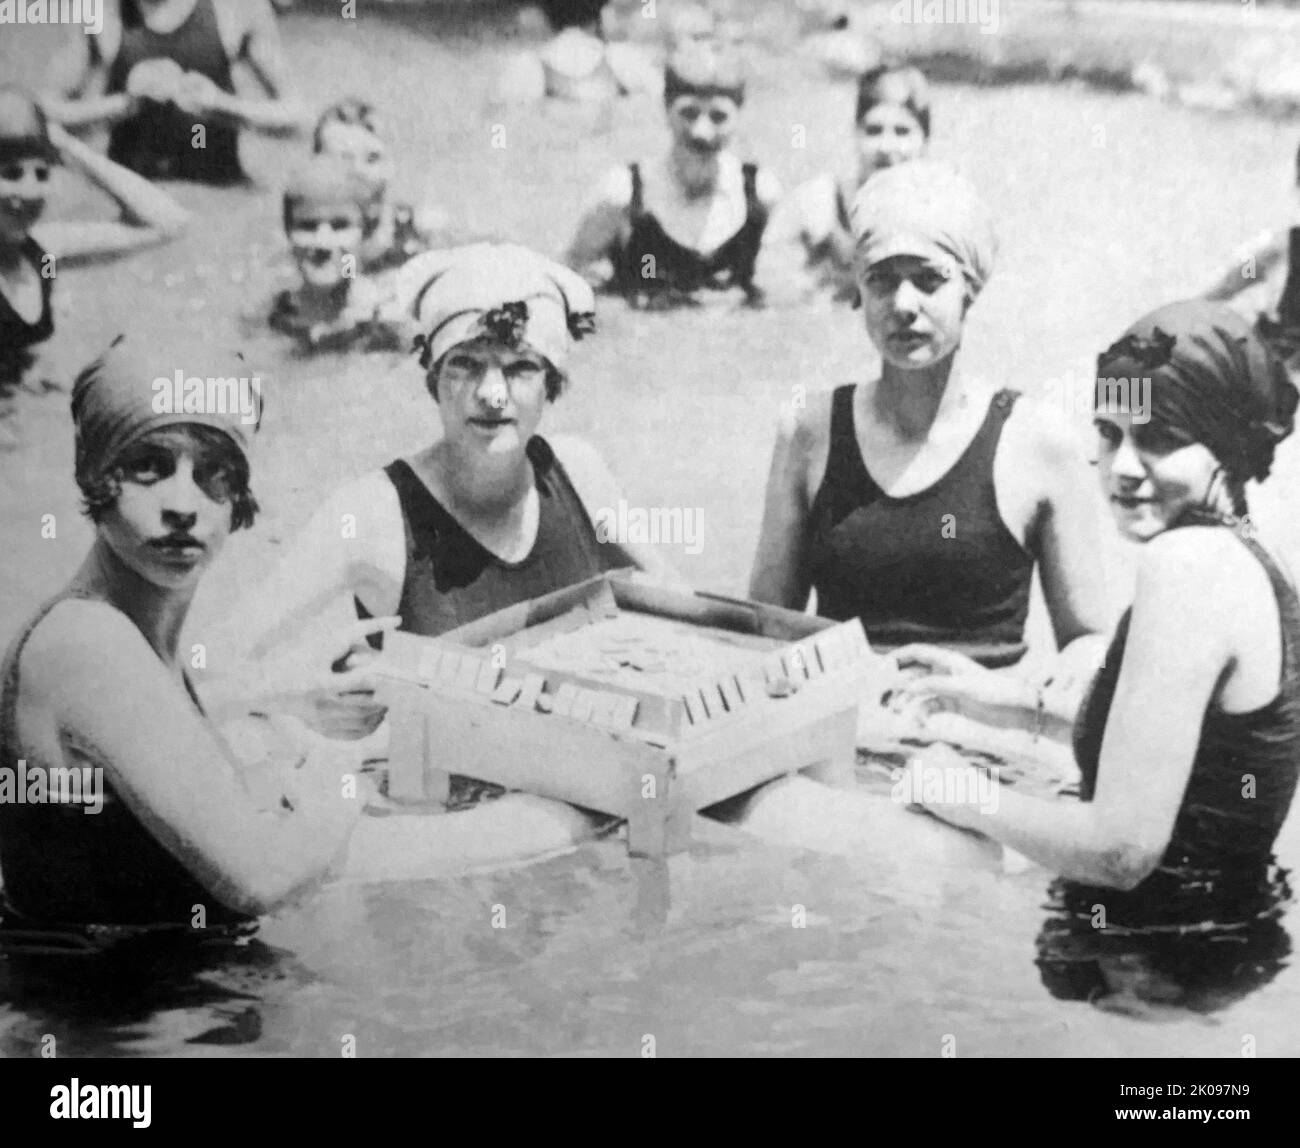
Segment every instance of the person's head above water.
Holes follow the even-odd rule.
[[[232,531],[251,525],[259,508],[250,488],[249,450],[262,416],[262,380],[240,355],[187,332],[142,338],[121,336],[77,376],[70,405],[75,429],[75,473],[87,513],[108,545],[126,565],[153,584],[175,588],[193,583]]]
[[[713,156],[725,150],[734,138],[737,117],[744,100],[745,84],[742,68],[735,56],[707,43],[689,43],[678,49],[666,64],[664,78],[664,103],[675,146],[700,156]]]
[[[859,176],[862,183],[877,171],[916,158],[924,153],[931,134],[931,111],[929,86],[923,74],[915,67],[883,64],[863,74],[858,85],[855,115]]]
[[[959,346],[966,312],[992,272],[998,243],[989,211],[969,181],[946,166],[922,159],[877,173],[857,192],[849,215],[855,242],[856,275],[868,333],[888,366],[910,371],[930,367],[951,355]]]
[[[364,237],[370,189],[345,160],[329,155],[316,155],[299,167],[286,186],[283,197],[283,220],[286,233],[305,284],[318,288],[332,288],[355,276],[358,254]],[[348,259],[354,261],[349,269]]]
[[[571,270],[519,245],[485,243],[419,257],[411,265],[425,280],[413,296],[412,311],[419,332],[416,346],[434,398],[438,399],[438,381],[444,361],[452,350],[467,344],[492,345],[511,351],[526,351],[541,357],[546,367],[546,398],[554,401],[565,383],[572,344],[595,329],[595,300],[589,283]]]
[[[346,162],[358,176],[368,184],[375,195],[380,197],[386,192],[394,174],[392,157],[384,137],[382,122],[371,105],[357,98],[349,97],[330,106],[319,118],[313,132],[313,153],[332,155]]]
[[[542,0],[542,7],[551,28],[558,33],[570,28],[599,29],[607,0]]]
[[[1189,517],[1246,514],[1244,487],[1247,480],[1261,481],[1269,475],[1277,445],[1292,433],[1299,396],[1283,365],[1246,320],[1226,305],[1195,299],[1166,305],[1142,317],[1098,357],[1094,409],[1101,440],[1100,475],[1122,531],[1132,538],[1145,539]]]
[[[39,105],[26,91],[10,86],[0,86],[0,242],[22,242],[43,213],[46,205],[50,168],[59,162],[59,154],[50,139],[47,118]]]

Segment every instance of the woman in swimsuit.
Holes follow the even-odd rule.
[[[546,407],[565,390],[572,343],[594,323],[594,301],[585,280],[521,246],[482,244],[414,260],[401,274],[422,273],[423,283],[406,285],[411,322],[419,332],[420,361],[443,433],[424,449],[346,484],[321,505],[270,579],[232,617],[240,629],[222,642],[253,663],[278,650],[293,650],[307,622],[333,615],[343,624],[357,615],[401,615],[403,630],[434,637],[501,608],[575,583],[615,567],[634,565],[663,580],[673,575],[653,546],[599,541],[594,518],[602,507],[617,507],[621,492],[601,459],[588,444],[568,437],[544,438],[536,432]],[[383,712],[366,703],[364,688],[346,683],[322,699],[317,718],[354,737],[371,732]]]
[[[799,186],[776,207],[766,238],[759,269],[765,282],[783,284],[782,292],[803,298],[816,289],[829,288],[836,299],[857,300],[857,289],[853,258],[855,245],[849,221],[849,206],[860,187],[876,172],[925,155],[931,132],[930,90],[923,74],[912,66],[881,65],[865,73],[859,80],[855,116],[855,163],[851,177],[827,172]]]
[[[857,193],[852,213],[865,327],[884,360],[880,379],[809,396],[804,407],[786,414],[778,431],[749,595],[757,600],[802,610],[815,590],[818,614],[839,620],[859,617],[874,647],[941,668],[1014,666],[1026,651],[1024,636],[1032,574],[1038,568],[1058,647],[1058,674],[1079,663],[1091,667],[1107,619],[1102,580],[1094,573],[1098,534],[1082,456],[1067,431],[1021,403],[1015,390],[993,388],[963,375],[956,361],[968,310],[991,272],[996,243],[989,214],[966,179],[930,160],[919,160],[878,173]]]
[[[31,97],[17,89],[0,87],[0,443],[13,442],[3,423],[12,412],[11,394],[20,384],[36,390],[60,381],[38,379],[37,350],[54,336],[53,289],[58,272],[70,266],[129,253],[172,238],[185,228],[189,216],[167,194],[70,137],[62,128],[48,123],[43,111]],[[81,221],[43,221],[53,168],[61,163],[77,171],[115,200],[123,217],[117,222]]]
[[[313,135],[314,153],[334,156],[346,162],[371,191],[366,207],[365,229],[360,254],[363,267],[369,274],[398,268],[413,256],[435,247],[450,246],[449,219],[445,212],[429,204],[418,208],[394,200],[391,193],[395,170],[393,160],[374,109],[360,100],[346,99],[329,107],[318,120]]]
[[[674,55],[665,72],[664,101],[673,143],[664,158],[650,165],[632,164],[611,172],[602,182],[584,214],[564,260],[579,272],[607,259],[613,270],[608,286],[633,302],[657,306],[700,302],[706,292],[739,288],[749,303],[762,298],[754,273],[768,216],[781,191],[774,177],[754,164],[742,162],[731,149],[745,88],[736,63],[704,45],[691,44]]]
[[[1045,800],[1004,789],[994,807],[981,812],[953,799],[954,790],[915,784],[931,769],[941,780],[970,772],[965,762],[939,749],[913,762],[906,786],[937,817],[1001,841],[1067,879],[1055,889],[1065,910],[1082,922],[1104,907],[1106,930],[1158,925],[1165,931],[1202,927],[1209,918],[1246,927],[1276,881],[1267,864],[1300,778],[1300,600],[1273,547],[1249,520],[1245,484],[1268,477],[1276,447],[1293,429],[1298,396],[1282,365],[1246,321],[1224,306],[1197,300],[1166,306],[1142,318],[1099,358],[1096,409],[1102,488],[1123,537],[1140,545],[1135,600],[1120,622],[1103,665],[1074,724],[1074,750],[1082,777],[1079,800]],[[1149,407],[1142,409],[1101,381],[1119,378],[1149,378]],[[1047,938],[1045,959],[1059,963],[1066,949]]]

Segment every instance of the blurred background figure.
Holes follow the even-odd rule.
[[[292,134],[303,127],[304,112],[288,98],[286,74],[274,12],[269,0],[124,0],[117,14],[106,19],[102,35],[75,37],[52,70],[52,97],[47,106],[52,117],[74,131],[103,124],[110,128],[109,157],[152,179],[181,179],[213,184],[234,184],[244,179],[237,146],[241,127],[273,135]],[[233,66],[243,63],[261,88],[262,98],[248,99],[236,90]]]
[[[602,20],[606,0],[545,0],[542,6],[546,23],[555,36],[540,48],[523,53],[508,65],[497,85],[496,99],[507,104],[530,103],[549,97],[575,102],[596,103],[624,95],[655,92],[660,78],[653,57],[639,47],[629,43],[610,43]]]
[[[564,257],[570,266],[582,272],[607,259],[613,270],[606,286],[634,303],[657,306],[700,302],[704,291],[743,290],[747,302],[757,302],[762,295],[755,283],[755,266],[769,214],[781,191],[774,176],[743,160],[732,150],[746,85],[738,59],[706,44],[691,43],[676,51],[664,72],[664,103],[672,142],[666,154],[648,164],[634,163],[611,171],[596,188]]]

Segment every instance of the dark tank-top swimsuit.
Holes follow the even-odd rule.
[[[105,776],[102,787],[103,808],[91,815],[78,803],[0,801],[0,874],[4,885],[0,901],[0,947],[18,950],[38,948],[53,952],[96,951],[141,934],[173,934],[197,940],[250,933],[255,919],[223,907],[139,820]],[[17,733],[20,658],[34,629],[60,602],[72,598],[103,600],[85,593],[63,593],[45,604],[24,627],[7,652],[0,675],[0,760],[13,769],[22,755]],[[204,906],[206,928],[193,928],[196,906]],[[197,709],[203,712],[188,677],[184,684]],[[25,763],[28,777],[43,767],[31,761]]]
[[[238,155],[238,128],[221,120],[199,121],[173,106],[148,102],[136,115],[112,127],[108,152],[111,159],[148,178],[162,180],[187,180],[219,185],[241,182],[244,178]],[[109,68],[107,93],[124,93],[130,73],[140,62],[158,58],[171,59],[183,69],[204,75],[225,92],[235,94],[230,63],[222,41],[213,0],[199,0],[186,21],[171,33],[159,34],[143,26],[124,28],[120,50]],[[204,127],[204,147],[195,147],[195,126]]]
[[[751,301],[760,295],[753,282],[757,258],[769,213],[757,196],[757,165],[748,162],[742,166],[746,216],[739,229],[709,256],[678,242],[667,233],[657,218],[645,208],[643,182],[639,164],[628,165],[632,181],[632,195],[629,208],[630,231],[626,239],[614,245],[610,252],[614,272],[610,287],[633,301],[643,296],[663,300],[673,297],[684,298],[704,289],[723,290],[738,286]],[[653,269],[653,275],[646,275],[646,269]]]
[[[949,472],[922,492],[896,498],[888,496],[872,478],[861,455],[854,423],[854,384],[846,384],[833,393],[829,455],[825,475],[813,502],[808,528],[808,575],[816,591],[819,615],[837,620],[860,619],[873,646],[885,650],[918,641],[957,649],[990,668],[1014,664],[1025,654],[1024,632],[1034,561],[1004,524],[998,510],[993,470],[998,444],[1018,393],[1004,389],[996,394],[976,435]]]
[[[47,340],[53,335],[54,327],[52,303],[53,277],[41,274],[42,307],[40,315],[34,323],[27,322],[16,310],[5,295],[0,294],[0,389],[19,382],[23,373],[30,365],[33,359],[31,348]],[[40,274],[45,266],[46,253],[34,239],[28,238],[21,247],[21,257]]]
[[[581,581],[625,564],[621,550],[599,543],[591,519],[558,458],[542,437],[534,436],[526,447],[539,495],[539,516],[536,540],[527,558],[512,564],[493,555],[463,528],[404,460],[396,460],[384,469],[398,494],[405,530],[406,568],[398,610],[404,630],[433,637],[501,609]]]

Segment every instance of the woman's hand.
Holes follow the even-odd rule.
[[[959,828],[979,831],[990,798],[996,806],[996,793],[989,788],[1000,784],[986,772],[972,765],[958,752],[948,745],[936,743],[911,757],[905,766],[896,773],[893,793],[896,799]]]
[[[262,697],[291,704],[289,709],[319,734],[331,739],[357,740],[375,732],[387,710],[374,702],[374,678],[366,664],[374,660],[375,652],[365,640],[370,635],[392,631],[400,625],[400,616],[359,620],[338,632],[317,633],[290,649],[269,656],[258,663],[257,694]]]
[[[161,104],[176,102],[181,90],[185,72],[175,61],[169,58],[160,57],[143,61],[132,68],[127,78],[126,95],[137,101],[148,101]]]
[[[923,675],[956,675],[972,676],[993,674],[972,659],[955,651],[934,645],[918,643],[903,646],[893,651],[891,655],[904,673]]]
[[[956,673],[943,676],[929,676],[911,681],[892,695],[889,708],[915,714],[923,721],[936,714],[951,713],[975,722],[1000,728],[1019,728],[1034,732],[1039,721],[1036,691],[1019,679],[981,669],[978,673]]]

